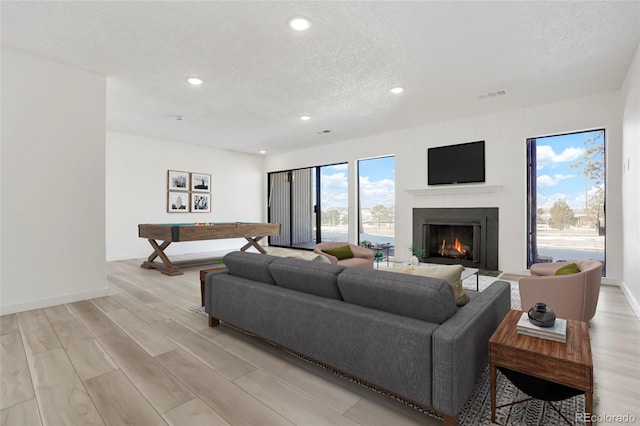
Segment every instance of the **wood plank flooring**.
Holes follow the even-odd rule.
[[[440,425],[438,421],[398,402],[341,379],[265,343],[225,327],[208,328],[206,317],[187,310],[200,302],[199,268],[186,268],[184,276],[170,277],[140,267],[140,259],[107,263],[110,296],[0,317],[0,424],[4,426],[59,425],[247,425]],[[590,322],[596,385],[596,414],[631,414],[640,422],[640,323],[620,289],[603,285],[596,317]]]

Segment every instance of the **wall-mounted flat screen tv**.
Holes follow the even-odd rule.
[[[430,148],[427,150],[428,168],[428,185],[433,185],[456,184],[485,182],[485,145],[484,141],[479,141],[467,143]]]

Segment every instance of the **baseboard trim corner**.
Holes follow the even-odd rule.
[[[635,312],[637,318],[640,319],[640,305],[633,295],[624,283],[620,283],[620,285],[619,286],[634,312]]]
[[[4,305],[0,306],[0,315],[4,315],[48,307],[68,303],[86,300],[107,296],[110,294],[109,289],[106,287],[102,289],[85,292],[70,294],[51,298],[41,299],[15,304],[9,305]]]

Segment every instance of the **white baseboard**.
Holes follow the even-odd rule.
[[[107,296],[110,294],[108,288],[103,289],[66,295],[52,298],[42,299],[16,304],[0,306],[0,315],[4,315],[13,313],[26,311],[43,308],[56,305],[86,300],[101,297]]]
[[[623,293],[627,299],[635,313],[639,320],[640,318],[640,304],[624,284],[625,283],[621,283],[619,287],[620,287]]]

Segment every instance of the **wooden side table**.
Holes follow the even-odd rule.
[[[491,421],[495,423],[496,402],[496,368],[505,368],[520,373],[579,390],[585,393],[585,413],[593,414],[593,367],[588,323],[574,320],[567,320],[567,343],[561,343],[545,339],[522,335],[517,333],[517,323],[522,315],[521,311],[511,310],[489,340],[489,355],[491,398]],[[587,422],[590,425],[590,416],[586,416]]]
[[[216,266],[211,268],[200,270],[200,277],[201,299],[201,306],[205,306],[205,277],[207,273],[211,272],[222,271],[227,270],[227,268],[224,264],[220,264]]]

